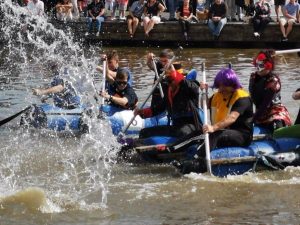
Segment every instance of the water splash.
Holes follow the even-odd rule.
[[[46,200],[63,209],[88,208],[96,204],[100,207],[106,207],[107,202],[108,184],[111,178],[111,168],[114,162],[115,151],[119,146],[112,134],[109,125],[104,121],[97,120],[96,116],[84,118],[90,128],[90,133],[80,136],[62,137],[57,133],[43,130],[35,131],[16,129],[12,129],[0,132],[10,132],[10,139],[1,138],[0,156],[0,171],[1,189],[14,192],[31,187],[37,187],[44,191]],[[98,113],[98,106],[94,99],[96,89],[94,80],[97,61],[96,55],[99,50],[89,51],[89,59],[86,55],[80,43],[75,42],[69,29],[60,30],[55,28],[45,17],[36,17],[28,14],[27,9],[8,1],[2,1],[0,7],[1,17],[0,38],[3,48],[0,53],[2,57],[0,61],[1,75],[11,83],[11,93],[5,92],[8,103],[16,102],[8,105],[8,109],[13,104],[29,105],[39,100],[30,96],[31,88],[44,84],[49,83],[49,60],[60,61],[63,72],[66,68],[65,78],[73,84],[80,95],[83,102],[91,108],[94,116]],[[13,81],[13,77],[18,84]]]

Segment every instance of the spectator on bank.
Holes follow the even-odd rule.
[[[295,1],[297,0],[289,0],[289,2],[282,8],[284,17],[280,19],[279,23],[282,34],[282,41],[288,41],[288,36],[292,29],[294,23],[298,23],[299,21],[299,4]],[[287,28],[284,27],[287,25]]]
[[[178,0],[168,0],[168,4],[169,16],[169,21],[177,21],[177,18],[176,20],[175,16],[177,9],[179,3],[182,3],[182,0],[180,0],[178,3]],[[166,8],[165,4],[164,7]]]
[[[73,19],[72,14],[72,10],[73,6],[70,0],[61,0],[56,6],[56,15],[57,19],[62,21],[71,20]]]
[[[79,17],[79,12],[78,7],[77,0],[71,0],[72,6],[73,6],[72,11],[72,17],[76,19],[80,18]]]
[[[182,32],[184,36],[185,40],[188,40],[188,35],[190,27],[190,23],[193,17],[193,8],[190,2],[190,0],[183,0],[183,2],[180,2],[179,6],[176,12],[177,12],[177,17],[179,21],[180,27],[181,25]]]
[[[149,32],[153,29],[154,25],[160,23],[161,20],[160,15],[165,9],[165,7],[157,0],[150,0],[145,4],[144,11],[144,17],[143,21],[144,31],[146,36],[149,36]]]
[[[118,0],[119,4],[119,18],[120,20],[124,20],[126,19],[125,16],[125,11],[127,10],[128,0]]]
[[[44,5],[43,1],[39,0],[30,0],[27,5],[27,8],[30,15],[37,16],[43,16],[44,14]]]
[[[47,14],[51,16],[54,15],[55,15],[55,7],[59,1],[57,0],[43,0],[44,4],[44,9]],[[28,2],[28,0],[25,1]]]
[[[206,5],[209,0],[197,0],[196,11],[196,16],[198,21],[202,21],[207,22],[208,20],[208,18],[209,12],[207,8],[210,8],[206,6]]]
[[[128,16],[127,17],[127,21],[128,31],[131,38],[133,38],[139,23],[141,20],[142,15],[144,10],[144,0],[140,0],[133,2],[133,3],[130,8],[128,12],[129,12]]]
[[[116,1],[112,0],[106,0],[105,3],[105,8],[106,12],[110,11],[110,15],[111,13],[110,18],[111,20],[114,16],[113,12],[114,8],[114,2]]]
[[[103,1],[97,0],[93,0],[93,2],[88,5],[88,16],[87,20],[88,24],[88,32],[86,32],[86,36],[90,34],[92,31],[92,26],[93,22],[96,22],[96,27],[97,29],[96,36],[99,36],[101,28],[101,24],[104,20],[105,6],[104,7]]]
[[[279,22],[280,17],[279,16],[280,12],[279,12],[281,8],[282,15],[283,13],[283,8],[285,4],[286,0],[274,0],[275,9],[276,17],[276,22],[280,23]]]
[[[113,8],[111,16],[111,20],[115,20],[116,12],[116,10],[119,10],[119,4],[118,0],[114,0],[113,3]]]
[[[226,1],[227,9],[226,16],[228,21],[231,22],[231,21],[235,22],[236,20],[236,9],[235,0],[223,0]]]
[[[212,5],[209,10],[209,17],[208,26],[211,31],[213,35],[214,40],[217,40],[219,37],[221,31],[227,22],[226,13],[227,15],[227,7],[226,3],[222,0],[215,0],[215,1]]]
[[[264,0],[259,0],[255,5],[255,14],[252,21],[253,23],[254,32],[254,36],[259,38],[263,31],[267,25],[267,24],[271,22],[272,20],[270,16],[271,11],[271,7],[268,2],[267,2]]]
[[[87,5],[87,0],[78,0],[77,2],[79,14],[82,14],[84,11]]]

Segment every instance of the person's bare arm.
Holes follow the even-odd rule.
[[[203,131],[204,133],[209,132],[207,133],[212,133],[218,130],[224,129],[231,125],[232,124],[236,121],[240,114],[241,113],[235,112],[237,111],[232,111],[226,118],[213,125],[204,125],[203,127]]]
[[[32,90],[34,95],[46,95],[51,94],[58,93],[62,91],[63,91],[64,88],[63,85],[59,85],[45,89],[38,89],[40,88],[34,89]]]

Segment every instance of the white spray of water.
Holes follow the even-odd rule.
[[[37,84],[49,83],[50,79],[45,75],[48,71],[48,64],[49,60],[59,61],[62,66],[61,73],[66,67],[68,72],[64,77],[75,86],[82,99],[93,111],[94,116],[85,118],[90,128],[90,133],[77,137],[62,138],[59,134],[41,130],[32,132],[25,130],[11,130],[10,139],[1,140],[0,155],[0,179],[2,184],[0,189],[9,190],[8,194],[30,187],[40,187],[46,192],[47,202],[53,202],[63,208],[67,205],[86,209],[95,204],[106,208],[108,189],[108,184],[111,178],[111,168],[114,163],[115,150],[119,147],[113,135],[108,124],[99,120],[95,116],[98,112],[98,106],[94,99],[95,87],[92,74],[96,65],[97,59],[92,55],[97,53],[90,51],[91,58],[87,59],[81,45],[74,41],[68,29],[62,30],[56,29],[52,24],[48,22],[46,17],[37,17],[29,15],[26,9],[14,4],[10,1],[4,1],[0,7],[1,16],[0,39],[5,46],[1,53],[4,60],[0,61],[7,69],[3,73],[7,76],[16,76],[21,82],[22,89],[20,99],[21,104],[29,105],[35,101],[30,94],[31,88]]]

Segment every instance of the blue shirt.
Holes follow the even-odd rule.
[[[296,17],[296,15],[299,10],[299,4],[295,2],[295,4],[293,4],[289,3],[284,6],[284,7],[287,11],[288,14],[292,16]]]

